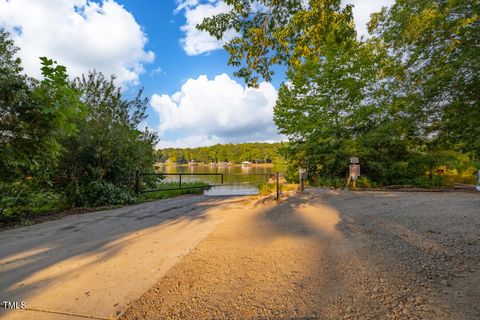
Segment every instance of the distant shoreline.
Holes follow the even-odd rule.
[[[219,164],[213,165],[201,163],[193,164],[186,164],[166,163],[156,163],[155,166],[158,167],[164,167],[162,166],[171,167],[242,167],[242,163],[234,163],[227,165],[223,165]],[[284,164],[262,163],[254,164],[256,163],[252,163],[247,166],[250,167],[261,167],[270,168],[276,166],[283,166]]]

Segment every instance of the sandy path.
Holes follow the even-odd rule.
[[[312,318],[333,319],[480,319],[480,272],[480,198],[478,194],[449,193],[359,193],[310,189],[303,195],[290,197],[278,204],[243,205],[231,208],[228,217],[188,255],[173,267],[164,278],[133,304],[131,308],[123,315],[123,319],[276,319],[283,318],[308,319]]]
[[[111,210],[67,217],[63,219],[6,231],[0,233],[0,301],[25,301],[28,310],[7,311],[0,307],[0,319],[75,319],[82,318],[109,319],[127,308],[128,303],[138,298],[158,281],[171,267],[214,230],[228,212],[228,206],[238,200],[234,198],[211,198],[203,196],[184,196],[176,198],[158,201]]]

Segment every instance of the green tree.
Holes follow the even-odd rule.
[[[81,93],[81,100],[86,109],[85,116],[77,121],[78,134],[64,138],[62,142],[66,149],[62,157],[62,165],[59,172],[63,185],[67,185],[72,195],[71,199],[79,204],[89,199],[82,198],[82,188],[88,189],[89,184],[96,181],[103,181],[118,186],[131,187],[133,178],[136,171],[151,171],[155,160],[154,149],[158,139],[156,134],[147,130],[142,132],[136,128],[146,117],[146,110],[148,99],[142,97],[142,89],[132,101],[124,99],[119,88],[114,84],[114,76],[107,80],[102,73],[94,71],[74,80],[72,86]]]
[[[370,40],[357,40],[350,6],[342,7],[339,1],[312,0],[307,3],[303,1],[267,1],[233,0],[228,2],[233,8],[230,12],[205,19],[198,27],[219,38],[229,29],[234,29],[241,34],[224,46],[230,54],[229,64],[239,67],[236,75],[245,78],[248,84],[255,86],[260,77],[270,81],[274,64],[285,64],[288,68],[288,82],[281,86],[275,112],[275,121],[281,132],[289,137],[291,143],[282,151],[290,159],[292,171],[299,165],[308,166],[311,177],[346,177],[349,155],[359,155],[362,160],[362,172],[380,183],[407,182],[432,171],[434,166],[451,161],[437,155],[458,153],[444,152],[448,149],[469,153],[478,159],[480,151],[479,54],[479,17],[480,5],[478,1],[466,0],[399,0],[389,10],[385,9],[373,16],[369,28],[373,36]]]
[[[342,7],[340,0],[314,0],[307,2],[300,0],[227,0],[226,3],[232,6],[232,11],[207,18],[197,27],[201,30],[205,30],[218,39],[222,38],[226,31],[233,29],[241,34],[230,41],[224,47],[230,54],[229,64],[239,68],[234,75],[243,78],[249,85],[256,86],[260,77],[270,82],[273,73],[272,66],[277,64],[298,65],[306,58],[319,60],[323,56],[326,43],[339,42],[354,38],[355,34],[351,5]]]
[[[76,128],[72,121],[81,111],[81,106],[78,102],[78,94],[69,86],[65,67],[59,65],[54,61],[41,57],[43,80],[39,82],[22,74],[21,60],[13,56],[18,50],[6,31],[0,29],[0,148],[2,152],[0,159],[0,175],[5,180],[22,178],[26,176],[37,176],[42,175],[42,179],[47,179],[56,165],[62,150],[59,137],[74,134]]]
[[[0,215],[0,221],[19,220],[26,213],[49,211],[62,209],[67,202],[72,205],[99,205],[124,203],[132,201],[131,190],[135,171],[153,171],[155,145],[158,141],[157,134],[147,130],[141,131],[137,128],[146,118],[148,99],[143,98],[141,89],[132,100],[123,98],[120,89],[114,83],[114,78],[107,79],[100,73],[94,71],[83,77],[70,81],[65,67],[46,57],[40,58],[43,79],[39,81],[22,75],[21,60],[14,57],[18,50],[6,31],[0,30]]]
[[[295,159],[295,165],[307,167],[311,177],[324,176],[331,177],[346,176],[348,168],[348,157],[358,154],[357,137],[363,135],[372,127],[373,115],[383,112],[378,104],[372,102],[372,95],[378,80],[378,74],[377,69],[383,68],[382,61],[374,51],[374,43],[359,43],[353,46],[353,38],[346,47],[332,42],[325,50],[323,58],[319,60],[308,60],[300,65],[291,67],[287,75],[289,81],[281,86],[278,99],[274,111],[274,120],[281,133],[289,136],[290,143],[287,152],[290,159]]]
[[[389,10],[385,9],[373,16],[369,27],[371,32],[386,43],[391,51],[405,67],[410,94],[416,96],[424,120],[422,124],[424,133],[429,139],[434,149],[452,148],[480,156],[480,97],[479,93],[480,81],[480,24],[479,16],[480,2],[469,0],[398,0]]]

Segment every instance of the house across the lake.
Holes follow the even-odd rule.
[[[252,164],[252,162],[248,161],[243,161],[242,163],[242,167],[250,167]]]

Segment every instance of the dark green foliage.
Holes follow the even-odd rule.
[[[359,156],[363,174],[370,179],[361,182],[366,185],[411,184],[426,186],[450,185],[455,181],[472,181],[476,161],[480,156],[480,32],[480,1],[464,0],[399,0],[390,8],[373,15],[369,27],[372,38],[358,40],[353,29],[354,23],[350,6],[341,7],[340,1],[313,0],[307,1],[267,1],[241,0],[228,2],[234,6],[230,12],[205,19],[199,28],[219,37],[229,28],[236,29],[242,35],[224,46],[230,54],[230,64],[239,67],[237,75],[243,77],[251,85],[255,85],[259,76],[270,80],[273,64],[280,63],[288,67],[288,82],[281,86],[275,110],[275,122],[282,133],[288,136],[290,141],[284,152],[291,166],[288,176],[295,180],[298,167],[307,167],[312,183],[338,186],[348,175],[349,156]],[[438,177],[433,173],[442,168],[449,173],[449,177]]]
[[[42,72],[45,79],[40,82],[22,75],[21,61],[13,55],[19,49],[15,47],[5,31],[0,30],[0,146],[2,153],[0,160],[0,177],[5,181],[10,181],[30,175],[44,175],[55,166],[61,151],[61,146],[58,141],[58,136],[72,134],[75,129],[69,118],[76,112],[78,97],[68,83],[64,67],[57,65],[52,61],[42,57]]]
[[[133,203],[135,200],[130,191],[125,189],[121,187],[105,181],[92,181],[83,186],[83,190],[82,194],[85,199],[85,203],[89,206],[95,207],[100,206],[111,205],[126,204]]]
[[[115,86],[113,78],[107,80],[101,73],[92,72],[87,75],[75,80],[73,87],[81,93],[81,101],[85,106],[86,112],[85,117],[77,121],[78,134],[64,138],[65,151],[62,155],[59,167],[59,183],[67,187],[78,206],[82,204],[77,202],[87,197],[79,197],[78,194],[84,190],[83,186],[93,181],[105,181],[124,188],[131,191],[133,187],[134,175],[136,171],[146,172],[151,171],[154,160],[154,148],[157,141],[157,135],[147,130],[143,132],[136,128],[146,117],[145,111],[148,101],[142,97],[142,91],[132,100],[126,100],[122,98],[119,88]]]
[[[12,184],[6,183],[0,183],[0,210],[3,210],[0,214],[0,223],[16,223],[21,222],[26,219],[30,214],[39,214],[55,210],[60,210],[66,207],[65,199],[63,198],[62,194],[43,188],[30,179],[21,183],[17,182]]]
[[[132,195],[135,171],[152,171],[155,158],[155,146],[158,139],[156,134],[147,130],[141,131],[136,127],[147,118],[145,112],[148,101],[139,90],[136,97],[130,100],[124,99],[113,78],[107,79],[100,73],[94,71],[83,77],[70,81],[65,67],[45,57],[40,58],[43,79],[39,81],[22,75],[21,60],[14,57],[17,50],[8,34],[0,28],[0,178],[2,182],[0,189],[0,220],[18,222],[31,214],[59,210],[69,206],[98,206],[130,203],[135,200]]]
[[[324,54],[325,43],[334,44],[355,36],[354,24],[352,24],[352,5],[341,6],[341,0],[319,0],[306,2],[301,0],[230,0],[226,2],[234,7],[231,11],[206,18],[198,27],[201,30],[205,30],[218,39],[229,29],[234,29],[241,34],[227,43],[224,47],[230,54],[229,64],[239,68],[234,75],[243,78],[249,86],[257,86],[260,76],[269,82],[273,74],[272,66],[278,64],[299,65],[305,58],[317,59]]]
[[[369,29],[387,44],[393,54],[398,58],[399,62],[406,70],[405,83],[415,95],[420,110],[427,118],[423,125],[425,131],[432,137],[433,143],[439,144],[442,149],[446,147],[480,156],[480,98],[479,94],[480,82],[480,16],[480,2],[471,0],[404,0],[396,2],[390,10],[384,10],[373,16]]]

